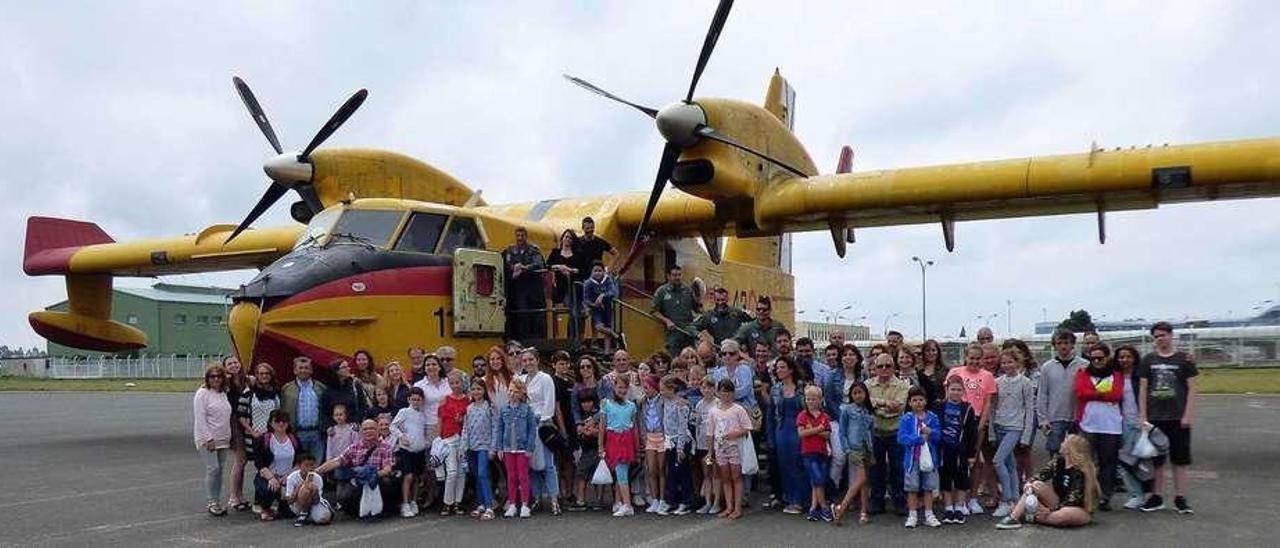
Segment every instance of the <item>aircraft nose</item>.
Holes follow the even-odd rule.
[[[300,161],[297,152],[286,152],[271,158],[265,162],[263,167],[266,174],[274,181],[283,185],[290,187],[297,183],[311,182],[314,172],[314,167],[308,162]]]

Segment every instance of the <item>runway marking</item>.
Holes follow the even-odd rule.
[[[118,532],[143,527],[195,520],[202,516],[200,512],[166,518],[134,522],[123,522],[99,525],[81,529],[45,535],[31,539],[25,542],[37,543],[55,540],[61,540],[88,534],[102,534]]]
[[[331,540],[320,544],[321,548],[326,548],[354,543],[389,534],[402,532],[419,528],[425,526],[433,527],[442,523],[438,521],[426,522],[421,520],[420,522],[388,528],[381,528],[371,532],[353,536]],[[375,527],[381,524],[373,524]]]
[[[78,498],[97,496],[110,495],[140,490],[146,490],[175,485],[189,484],[202,482],[203,478],[193,478],[184,480],[179,480],[119,488],[74,493],[0,504],[0,509],[52,502]]]
[[[716,518],[715,520],[706,522],[693,527],[675,531],[666,535],[649,540],[645,542],[633,545],[635,548],[650,548],[668,545],[690,536],[705,532],[725,525],[729,521],[721,518]]]

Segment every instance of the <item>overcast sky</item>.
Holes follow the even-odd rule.
[[[1,277],[11,304],[0,318],[0,344],[30,346],[42,341],[27,327],[26,313],[65,298],[61,277],[27,278],[20,270],[26,217],[41,214],[95,221],[118,240],[198,231],[209,224],[238,222],[268,184],[260,168],[270,151],[230,86],[233,73],[250,82],[286,148],[300,148],[351,91],[367,86],[370,100],[327,144],[385,148],[408,153],[454,174],[496,202],[646,189],[662,144],[647,118],[564,83],[559,74],[568,71],[642,104],[663,105],[683,93],[716,2],[709,0],[625,2],[99,2],[0,2],[0,188],[9,204],[0,229],[12,236],[0,241]],[[1087,151],[1092,140],[1106,147],[1253,138],[1280,134],[1279,6],[1270,2],[1038,2],[935,2],[903,7],[884,2],[737,2],[698,93],[760,102],[774,67],[779,67],[798,92],[796,132],[824,171],[832,171],[841,144],[855,146],[856,170]],[[920,278],[913,254],[938,261],[929,274],[929,334],[954,335],[978,315],[1000,314],[991,324],[1003,336],[1011,300],[1014,332],[1079,307],[1108,318],[1242,315],[1264,299],[1280,300],[1280,199],[1177,206],[1108,215],[1109,243],[1099,246],[1093,215],[964,223],[957,227],[957,251],[947,254],[937,225],[863,230],[843,261],[836,257],[826,232],[796,236],[796,307],[810,311],[849,304],[879,332],[886,322],[916,337],[920,331]],[[250,272],[170,278],[179,283],[236,285]],[[258,224],[290,222],[284,200]],[[117,285],[146,285],[150,280],[132,278]]]

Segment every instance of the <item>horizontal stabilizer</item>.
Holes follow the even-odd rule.
[[[57,218],[33,216],[28,218],[23,263],[24,272],[29,275],[67,274],[72,254],[82,247],[95,244],[114,243],[113,239],[95,223]]]

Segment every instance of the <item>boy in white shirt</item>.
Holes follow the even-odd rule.
[[[427,424],[424,409],[425,396],[422,389],[416,386],[411,388],[408,399],[410,406],[399,410],[391,423],[391,432],[397,438],[394,443],[397,469],[403,474],[402,483],[402,493],[401,516],[407,518],[416,516],[419,512],[415,498],[416,488],[415,480],[423,474],[425,465],[426,435]]]
[[[332,511],[328,502],[322,497],[323,481],[320,475],[313,471],[316,465],[314,456],[306,451],[296,456],[295,469],[287,476],[282,499],[288,504],[291,511],[296,514],[295,527],[300,527],[309,523],[324,525],[332,520]]]

